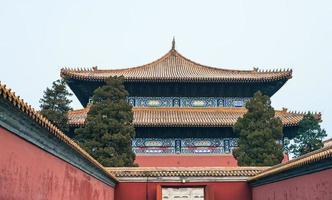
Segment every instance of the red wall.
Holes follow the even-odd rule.
[[[121,182],[117,184],[115,192],[115,200],[129,200],[133,199],[138,200],[157,200],[157,190],[162,186],[202,186],[206,187],[205,194],[206,200],[228,200],[232,199],[237,200],[251,200],[251,192],[247,183],[245,182],[216,182],[188,183],[182,184],[184,183],[157,183],[153,182],[147,183],[127,183]]]
[[[160,155],[136,155],[135,163],[137,163],[141,167],[233,167],[237,166],[237,160],[230,154],[225,155]],[[288,156],[286,153],[282,162],[283,163],[289,161]]]
[[[332,169],[328,169],[320,172],[315,173],[297,177],[285,180],[256,187],[252,189],[253,196],[253,200],[332,200]]]
[[[237,166],[237,162],[235,158],[230,154],[228,155],[167,155],[163,156],[153,155],[136,155],[135,163],[136,163],[141,167],[205,167],[228,166]]]
[[[76,199],[85,200],[114,200],[114,189],[69,164],[31,144],[4,129],[0,126],[0,200],[4,199],[9,200],[13,199],[36,200],[58,200],[60,199],[64,200],[68,199],[72,200]]]

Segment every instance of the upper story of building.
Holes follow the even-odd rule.
[[[105,84],[105,80],[111,76],[123,76],[125,80],[124,84],[129,93],[129,102],[135,107],[243,107],[248,100],[259,90],[270,97],[279,90],[292,75],[292,70],[260,70],[256,67],[251,70],[234,70],[208,66],[197,63],[181,55],[175,48],[175,41],[173,40],[172,47],[170,51],[160,58],[150,63],[140,66],[123,69],[111,69],[103,70],[93,67],[90,69],[76,69],[62,68],[61,74],[84,107],[88,104],[93,92],[96,88]]]

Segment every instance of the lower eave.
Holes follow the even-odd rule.
[[[133,124],[136,127],[233,127],[239,117],[241,117],[248,111],[244,108],[171,108],[133,108],[133,113],[134,117]],[[276,116],[280,118],[282,122],[284,127],[290,127],[297,126],[302,119],[305,113],[289,112],[285,109],[281,111],[276,111]],[[85,122],[89,108],[85,108],[80,110],[70,111],[69,114],[69,125],[74,127],[77,126],[83,126]],[[315,116],[320,119],[320,115],[319,113]]]

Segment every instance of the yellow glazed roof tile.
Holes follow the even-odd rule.
[[[131,167],[120,167],[118,168],[110,167],[106,169],[115,176],[120,178],[121,177],[180,177],[238,177],[242,176],[249,177],[253,176],[269,168],[270,167],[189,167]]]
[[[61,77],[80,80],[103,81],[111,76],[124,76],[125,80],[130,81],[181,81],[198,82],[202,81],[211,82],[264,82],[285,79],[290,79],[292,76],[292,70],[276,70],[262,71],[255,68],[252,70],[234,70],[224,69],[202,65],[188,59],[183,56],[174,49],[171,49],[168,53],[155,61],[141,66],[123,69],[103,70],[98,70],[95,66],[91,69],[77,69],[63,68],[61,71]]]
[[[179,126],[177,127],[186,126],[216,127],[227,127],[232,126],[236,123],[237,119],[245,114],[247,110],[244,108],[178,108],[167,107],[163,108],[132,108],[134,116],[133,124],[138,127],[146,126],[151,127],[160,127]],[[280,118],[284,126],[294,126],[298,124],[303,117],[304,113],[291,112],[287,112],[285,109],[281,111],[276,111],[276,116]],[[76,126],[83,125],[87,116],[89,108],[79,109],[81,110],[69,111],[69,125]],[[320,114],[316,114],[317,117],[320,118]]]

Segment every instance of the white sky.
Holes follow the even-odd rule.
[[[178,51],[188,58],[200,63],[213,66],[236,69],[251,69],[256,66],[262,69],[285,68],[293,68],[293,78],[272,98],[273,106],[277,109],[284,107],[297,111],[317,111],[322,112],[323,121],[322,125],[332,138],[332,85],[331,81],[332,67],[332,0],[277,0],[273,1],[265,0],[235,0],[197,1],[193,0],[109,1],[68,1],[63,0],[51,1],[19,1],[0,1],[0,80],[5,83],[37,109],[44,89],[59,77],[61,67],[79,67],[120,68],[141,65],[159,58],[170,49],[173,34],[176,38],[176,46]],[[79,103],[74,97],[73,108],[80,108]]]

